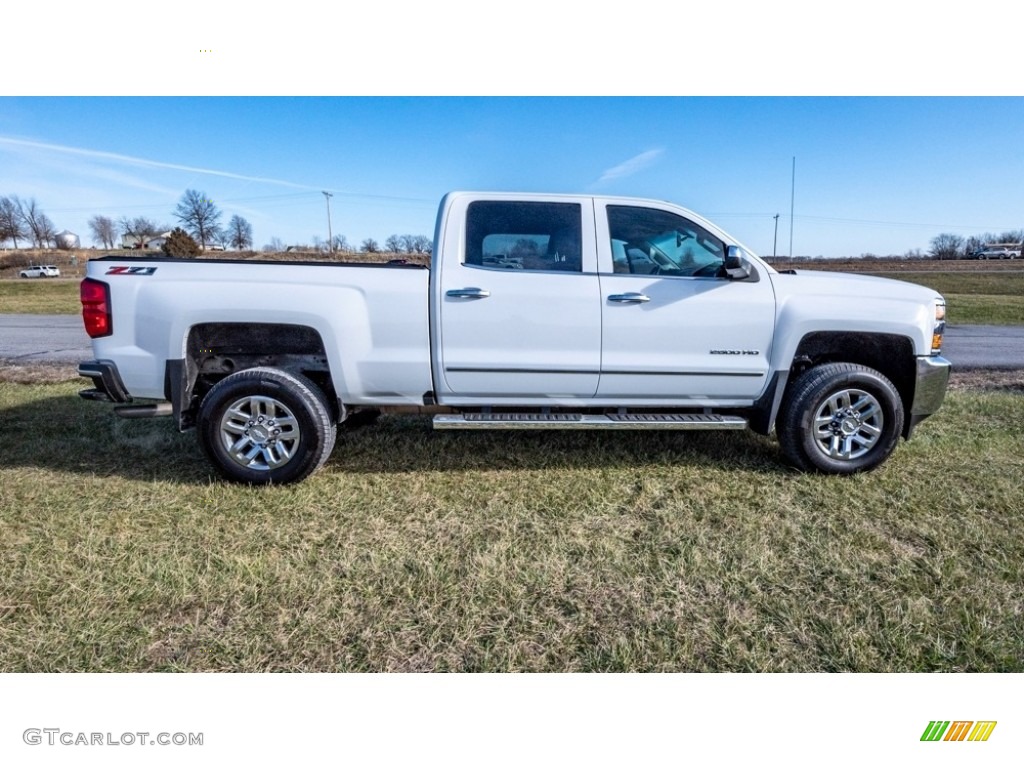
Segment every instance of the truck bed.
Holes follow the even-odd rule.
[[[89,261],[86,276],[109,284],[114,312],[113,334],[93,340],[96,358],[117,359],[126,390],[135,398],[164,398],[165,363],[184,358],[190,330],[196,325],[265,323],[309,327],[321,337],[339,396],[352,405],[367,403],[404,405],[422,403],[422,394],[432,389],[429,352],[428,269],[419,265],[256,261],[224,258],[190,259],[107,256]]]

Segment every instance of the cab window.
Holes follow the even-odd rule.
[[[614,273],[699,277],[718,277],[723,275],[725,243],[696,224],[671,212],[632,206],[607,206]]]
[[[581,208],[580,204],[506,201],[475,201],[469,205],[467,213],[465,264],[495,269],[536,270],[582,272]]]

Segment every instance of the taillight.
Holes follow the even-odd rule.
[[[111,335],[113,331],[110,301],[109,285],[90,278],[85,278],[80,285],[80,294],[83,318],[85,329],[90,338],[97,338]]]

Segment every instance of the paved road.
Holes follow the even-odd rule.
[[[25,363],[38,361],[74,363],[92,357],[91,348],[79,315],[22,315],[0,314],[0,358]],[[956,367],[1024,369],[1024,326],[952,326],[947,329],[943,353]]]
[[[19,363],[50,362],[75,363],[92,357],[90,341],[84,330],[81,315],[48,315],[0,314],[0,359],[12,360]]]
[[[948,327],[944,338],[943,355],[956,366],[966,368],[1024,369],[1024,326],[952,326]]]

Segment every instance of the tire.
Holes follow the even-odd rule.
[[[898,392],[890,380],[877,371],[866,366],[848,363],[828,363],[813,367],[798,377],[788,389],[779,414],[777,430],[782,452],[791,463],[805,471],[818,471],[831,474],[850,474],[871,469],[885,461],[896,448],[904,424],[904,408]]]
[[[324,464],[334,448],[336,428],[323,393],[306,377],[272,368],[254,368],[241,371],[222,379],[204,397],[197,418],[198,438],[204,453],[222,476],[231,481],[256,485],[293,483],[306,478]]]

